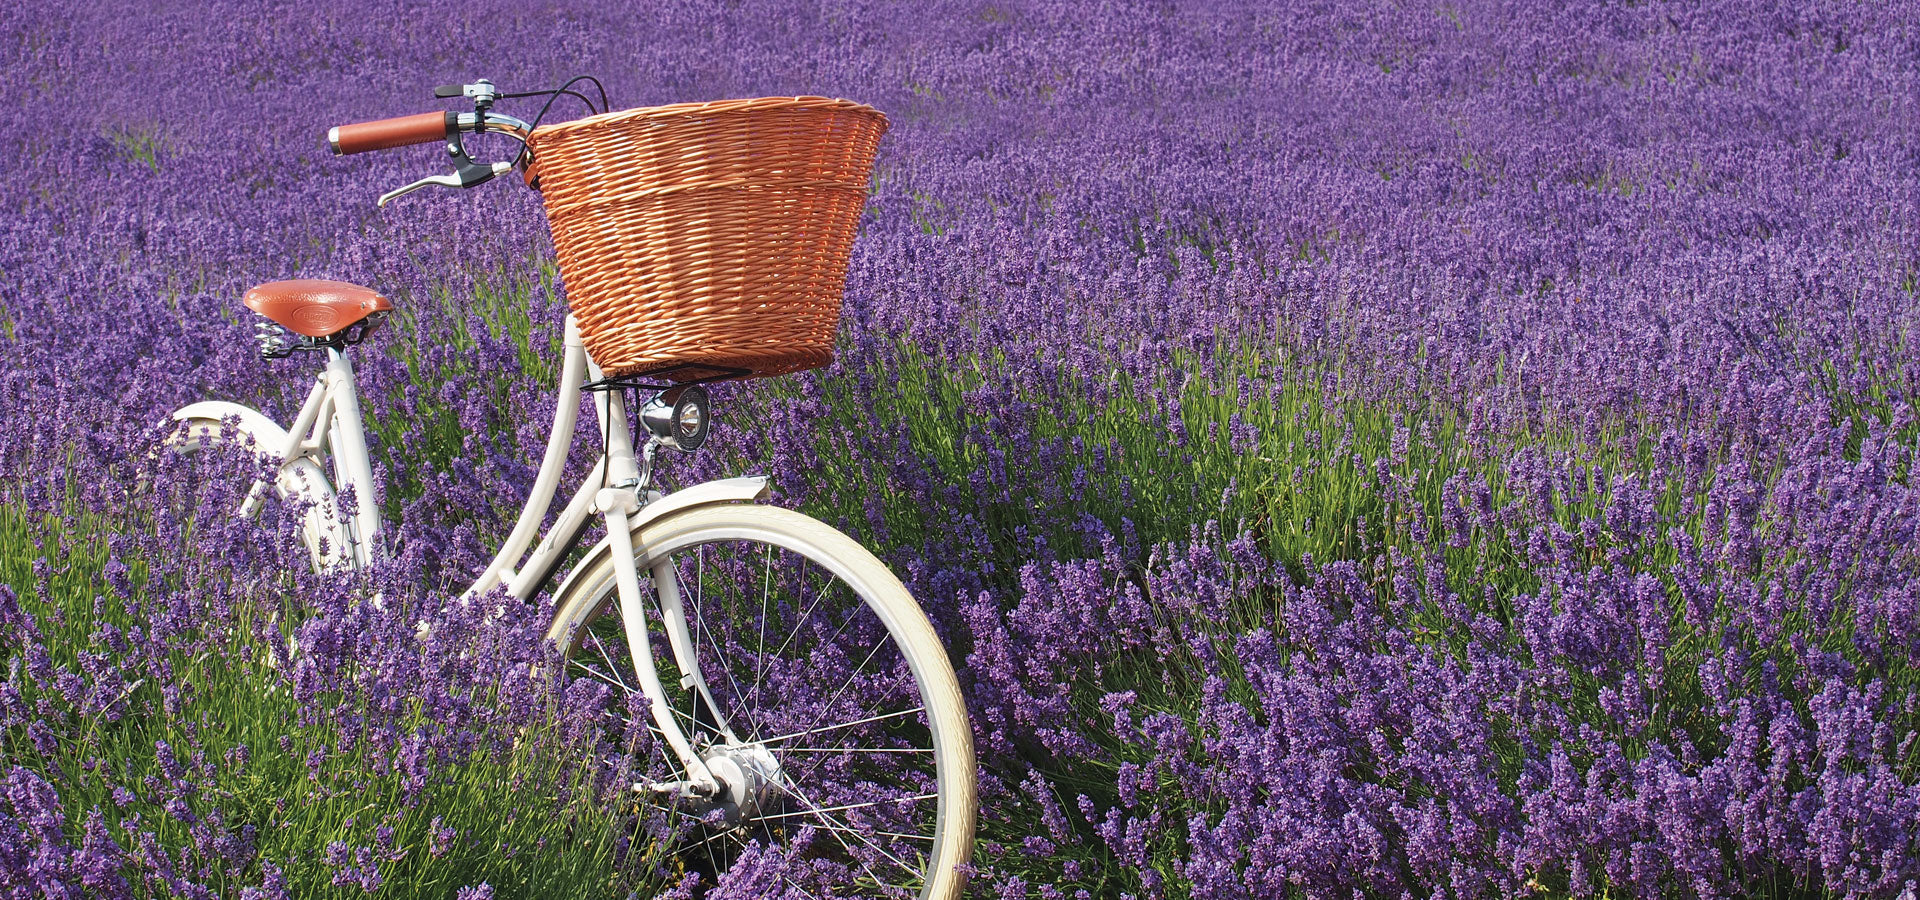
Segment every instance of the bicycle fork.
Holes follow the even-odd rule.
[[[688,777],[683,783],[658,782],[643,786],[653,791],[683,797],[713,798],[723,793],[722,785],[674,717],[661,684],[647,629],[647,617],[630,530],[630,517],[639,510],[641,492],[647,487],[656,442],[650,441],[643,460],[636,461],[622,397],[615,391],[596,393],[596,406],[607,441],[607,474],[611,485],[598,493],[595,504],[605,518],[621,615],[634,668],[656,727],[680,761]],[[649,568],[668,641],[683,674],[681,688],[693,691],[713,717],[712,726],[730,745],[738,741],[725,723],[701,673],[687,622],[678,574],[671,560],[661,559]]]

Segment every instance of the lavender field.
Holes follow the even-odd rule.
[[[946,641],[974,720],[982,794],[973,896],[1010,898],[1915,897],[1920,879],[1920,6],[1850,2],[1301,3],[691,2],[160,4],[20,1],[0,5],[0,58],[11,122],[0,143],[0,897],[758,897],[779,895],[781,859],[747,860],[716,886],[673,854],[624,788],[647,762],[604,689],[545,678],[548,605],[493,616],[453,601],[510,528],[544,442],[565,306],[538,197],[508,178],[472,191],[419,192],[376,211],[378,194],[446,167],[435,146],[333,159],[321,143],[328,125],[438,109],[431,86],[483,77],[521,91],[597,74],[617,108],[732,97],[820,94],[868,102],[891,117],[853,260],[837,362],[816,372],[718,387],[710,449],[667,461],[670,484],[764,472],[776,498],[856,535],[901,575]],[[198,399],[234,399],[286,420],[307,393],[310,360],[261,361],[243,291],[291,276],[374,286],[401,307],[390,327],[355,352],[394,553],[365,577],[311,574],[289,520],[232,518],[244,481],[210,461],[155,454],[169,410]]]

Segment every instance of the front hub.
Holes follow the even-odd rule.
[[[780,766],[774,755],[761,744],[741,744],[711,748],[701,757],[721,786],[720,794],[715,798],[715,805],[725,811],[727,822],[738,825],[768,812],[781,780]]]

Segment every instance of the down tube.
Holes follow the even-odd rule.
[[[580,391],[585,376],[586,356],[574,318],[570,315],[566,318],[563,363],[553,423],[536,481],[511,532],[488,567],[466,591],[470,598],[505,582],[513,584],[538,584],[544,581],[545,571],[538,572],[541,577],[522,579],[512,566],[520,561],[550,507],[571,448],[578,418]],[[567,548],[543,544],[532,559],[527,560],[527,569],[551,568]]]

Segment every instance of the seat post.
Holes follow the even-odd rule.
[[[327,350],[329,359],[326,375],[334,417],[329,426],[329,438],[336,476],[343,483],[335,486],[342,499],[351,496],[352,514],[350,533],[354,542],[351,558],[357,568],[365,568],[372,562],[380,539],[382,527],[379,512],[379,501],[372,473],[361,408],[358,402],[357,387],[352,367],[342,348],[330,346]]]

